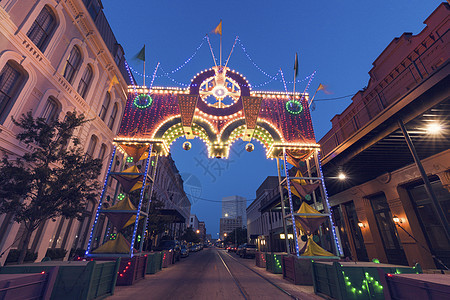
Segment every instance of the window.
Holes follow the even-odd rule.
[[[50,123],[56,119],[58,108],[58,104],[56,100],[51,97],[49,97],[46,103],[42,114],[41,117],[45,119],[46,123]]]
[[[86,95],[92,79],[93,73],[92,67],[89,65],[87,65],[86,69],[79,83],[78,90],[78,94],[83,98],[85,98]]]
[[[56,25],[56,20],[55,16],[52,11],[48,6],[45,6],[39,14],[32,25],[27,34],[31,41],[32,41],[43,53],[45,49]]]
[[[111,114],[108,124],[108,126],[112,131],[114,124],[117,114],[118,110],[118,106],[117,103],[115,103],[112,111]]]
[[[98,140],[98,138],[94,135],[92,135],[89,143],[88,148],[86,152],[86,154],[91,156],[92,157],[96,147]]]
[[[105,144],[102,144],[100,150],[98,158],[99,158],[102,162],[105,156],[106,150],[107,148]]]
[[[108,92],[107,91],[105,98],[104,102],[103,102],[101,110],[99,114],[99,116],[104,122],[106,115],[106,114],[109,108],[111,97],[110,93]]]
[[[13,105],[16,98],[19,93],[19,91],[23,84],[25,80],[24,74],[20,71],[19,66],[12,61],[8,61],[0,72],[0,122],[3,123]]]
[[[72,83],[76,73],[78,70],[80,66],[81,60],[81,55],[80,51],[77,47],[73,47],[66,61],[66,63],[64,71],[64,78],[70,83]]]

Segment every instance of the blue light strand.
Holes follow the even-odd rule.
[[[316,160],[319,167],[320,172],[320,176],[318,173],[317,175],[322,178],[321,182],[322,182],[323,189],[325,194],[325,202],[327,206],[329,215],[330,224],[333,235],[337,249],[338,253],[338,256],[341,256],[343,253],[338,240],[337,237],[331,213],[331,208],[328,199],[328,193],[325,185],[320,158],[320,153],[316,150],[317,156],[317,160]]]
[[[163,68],[163,67],[160,66],[160,68],[164,75],[166,77],[176,84],[180,85],[181,86],[186,87],[190,85],[185,83],[180,82],[173,78],[169,76],[169,73],[165,72]]]
[[[145,240],[148,226],[148,222],[149,216],[148,216],[151,203],[152,196],[155,184],[155,180],[157,171],[158,161],[158,156],[156,156],[156,162],[154,166],[153,165],[155,171],[153,174],[152,178],[153,178],[152,186],[149,195],[149,201],[147,205],[147,212],[146,210],[147,215],[145,220],[143,236],[139,251],[142,251],[142,248],[144,240]]]
[[[298,242],[296,226],[293,205],[291,190],[290,184],[290,180],[288,171],[287,166],[287,156],[285,148],[283,148],[284,164],[284,166],[288,191],[290,209],[292,222],[293,224],[293,228],[294,240],[296,249],[296,253],[298,257],[300,256]]]
[[[301,98],[301,100],[304,98],[305,94],[309,88],[310,85],[313,79],[316,72],[317,71],[314,71],[309,80],[307,86],[306,86]]]
[[[287,87],[284,76],[282,69],[280,67],[280,72],[282,79],[282,83],[283,81],[285,91],[287,96],[289,100],[288,101],[292,100],[291,99],[288,92]]]
[[[148,167],[151,160],[151,154],[153,146],[151,143],[149,146],[148,157],[146,163],[144,174],[141,191],[140,192],[140,198],[137,210],[135,223],[130,249],[130,257],[133,257],[134,241],[135,243],[136,233],[138,228],[139,218],[141,210],[144,194],[145,187],[148,171]]]
[[[153,73],[153,75],[149,88],[150,91],[152,87],[154,82],[157,71],[159,66],[160,66],[160,62],[159,61]]]
[[[217,61],[214,55],[214,52],[213,52],[209,37],[207,34],[206,36],[205,36],[209,45],[213,59],[215,63],[215,65],[217,65]]]
[[[126,60],[125,62],[125,66],[130,79],[130,82],[134,85],[136,85],[136,82],[135,82],[130,70],[130,66],[128,64]]]
[[[96,226],[103,201],[106,188],[107,188],[107,184],[114,159],[116,151],[116,146],[114,146],[110,163],[108,169],[105,179],[103,188],[101,193],[100,200],[96,213],[96,216],[91,230],[88,244],[87,249],[85,253],[85,255],[89,255],[91,248],[91,244],[94,230]]]

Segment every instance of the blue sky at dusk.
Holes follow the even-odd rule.
[[[441,2],[433,0],[359,1],[256,1],[252,0],[230,1],[182,1],[103,0],[104,10],[117,39],[124,49],[129,63],[135,70],[142,72],[142,63],[131,58],[146,44],[146,74],[151,75],[159,61],[162,67],[158,71],[154,86],[182,86],[176,83],[187,84],[198,73],[214,65],[208,44],[203,38],[223,19],[223,56],[225,61],[237,35],[258,68],[249,60],[238,42],[227,66],[243,74],[255,90],[284,91],[283,82],[276,80],[267,83],[273,75],[281,68],[287,81],[292,81],[295,51],[299,56],[299,80],[317,71],[308,92],[313,93],[320,83],[327,85],[332,94],[317,93],[316,100],[352,95],[367,85],[372,63],[393,39],[405,32],[419,33],[425,26],[423,22]],[[237,142],[233,145],[229,160],[207,159],[205,145],[196,138],[192,144],[192,150],[184,151],[181,147],[185,139],[180,137],[171,147],[172,155],[184,179],[190,179],[187,192],[216,202],[195,198],[190,211],[206,222],[207,232],[217,237],[221,212],[220,199],[225,196],[240,195],[254,200],[256,190],[267,176],[276,174],[276,162],[265,158],[264,148],[257,142],[253,142],[256,151],[249,153],[244,150],[245,142]],[[345,109],[351,102],[351,96],[343,99],[328,101],[317,101],[315,110],[311,114],[317,141],[331,128],[331,118]],[[210,34],[210,39],[216,56],[219,57],[219,36]],[[178,71],[171,74],[197,50],[203,40],[204,42],[190,62]],[[303,91],[306,85],[305,80],[297,85],[296,91]],[[135,75],[136,80],[142,84],[142,77]],[[164,72],[170,73],[170,78],[162,76]],[[292,92],[292,84],[288,84],[288,89]]]

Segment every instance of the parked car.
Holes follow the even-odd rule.
[[[227,249],[228,252],[236,252],[237,248],[237,246],[235,245],[230,245]]]
[[[181,245],[181,249],[180,251],[181,257],[188,257],[189,255],[189,250],[187,246],[185,245]]]
[[[189,251],[191,252],[195,252],[198,251],[196,245],[192,245],[189,247]]]
[[[256,253],[256,245],[248,244],[243,244],[241,249],[239,253],[239,256],[244,258],[249,257],[255,257]]]
[[[243,246],[246,244],[242,244],[238,246],[235,252],[236,254],[240,256],[241,250],[242,252]]]
[[[180,260],[181,254],[181,247],[179,241],[175,240],[162,240],[159,245],[155,250],[157,251],[161,251],[166,250],[170,252],[174,251],[173,258],[173,263]]]

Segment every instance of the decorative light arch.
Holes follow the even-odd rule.
[[[127,103],[118,135],[114,140],[115,146],[129,157],[134,157],[130,162],[136,163],[139,159],[140,168],[128,169],[112,175],[121,174],[127,178],[140,177],[140,198],[136,212],[135,225],[128,255],[133,256],[136,233],[139,227],[145,239],[145,226],[138,226],[143,203],[148,213],[149,201],[144,201],[145,189],[149,187],[151,195],[154,183],[146,184],[147,177],[151,181],[156,171],[156,164],[158,156],[170,154],[170,145],[176,140],[183,137],[187,140],[183,145],[184,150],[189,150],[191,146],[188,140],[199,138],[205,142],[208,150],[208,157],[228,158],[231,146],[236,140],[241,139],[249,143],[253,140],[260,142],[265,149],[267,158],[280,158],[284,161],[285,179],[280,181],[280,195],[284,184],[288,191],[291,224],[296,223],[295,215],[302,215],[294,211],[290,185],[301,185],[308,180],[308,184],[315,186],[312,191],[320,185],[322,205],[326,213],[316,213],[328,220],[335,239],[333,252],[339,256],[340,250],[333,225],[318,157],[320,146],[316,143],[308,104],[308,94],[263,91],[252,91],[250,85],[244,76],[235,71],[223,66],[216,66],[197,74],[187,89],[164,87],[129,86]],[[298,167],[300,160],[306,161],[309,177],[289,177],[287,160]],[[300,250],[298,245],[296,225],[293,229],[296,248],[296,254],[300,256]],[[316,177],[311,177],[310,160],[314,158]],[[253,145],[246,145],[247,152],[253,151]],[[91,247],[89,241],[87,253],[89,256]],[[142,239],[138,251],[142,251]],[[103,211],[99,208],[97,215]]]

